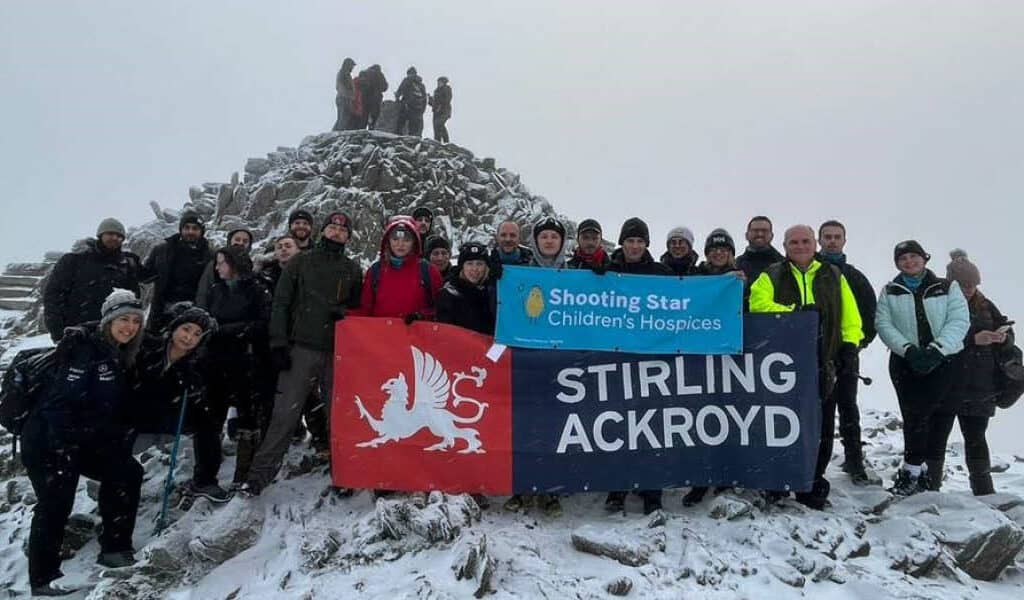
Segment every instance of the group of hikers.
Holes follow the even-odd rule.
[[[345,58],[336,76],[336,96],[337,118],[332,130],[376,129],[388,83],[380,65],[375,64],[353,76],[353,70],[357,63],[351,58]],[[450,142],[446,124],[452,114],[452,90],[447,76],[438,77],[435,90],[429,94],[415,67],[410,66],[394,95],[399,110],[395,134],[422,137],[424,124],[423,117],[428,105],[432,108],[433,137],[436,141],[444,143]]]
[[[673,277],[736,276],[745,282],[744,307],[752,313],[819,312],[818,359],[822,428],[813,488],[796,494],[796,500],[814,509],[826,509],[830,486],[825,474],[832,455],[837,410],[845,460],[841,468],[857,486],[876,483],[864,456],[857,403],[858,355],[877,335],[891,351],[889,367],[903,417],[904,459],[890,491],[903,496],[941,488],[946,443],[954,421],[960,420],[973,493],[994,494],[985,430],[995,410],[1002,358],[1013,346],[1011,323],[980,290],[980,270],[961,252],[955,253],[942,278],[927,266],[931,256],[913,239],[894,247],[895,276],[877,293],[863,273],[846,260],[846,227],[833,219],[815,229],[799,224],[785,230],[782,252],[775,249],[772,221],[761,215],[748,221],[742,255],[725,229],[715,229],[706,237],[700,262],[692,230],[681,226],[669,230],[661,258],[654,259],[649,225],[637,217],[622,223],[614,252],[607,250],[601,225],[592,218],[580,222],[572,245],[564,222],[547,215],[534,222],[524,245],[519,222],[507,220],[497,225],[493,247],[473,241],[460,245],[453,265],[450,242],[433,231],[434,213],[420,206],[408,216],[394,216],[383,226],[378,260],[366,271],[345,250],[354,230],[348,214],[333,211],[319,220],[301,208],[289,214],[287,231],[266,248],[253,249],[254,235],[244,228],[229,232],[226,247],[212,249],[201,216],[190,211],[181,215],[178,232],[154,248],[144,260],[122,248],[126,230],[116,219],[104,219],[87,249],[63,255],[54,268],[43,291],[45,324],[57,346],[54,372],[24,424],[22,458],[37,496],[28,548],[30,582],[35,595],[63,595],[70,590],[58,584],[62,540],[80,475],[100,481],[98,503],[103,522],[98,563],[113,568],[134,563],[132,541],[143,470],[135,456],[150,435],[180,434],[182,428],[193,436],[195,467],[184,494],[225,503],[235,494],[255,498],[272,482],[291,444],[308,437],[314,454],[329,462],[328,421],[335,352],[353,351],[335,338],[335,322],[352,315],[445,322],[493,336],[496,318],[496,285],[508,265]],[[561,512],[559,495],[542,493],[509,497],[503,507],[515,511],[535,506],[550,516]],[[220,475],[224,434],[237,441],[237,462],[226,489]],[[645,514],[662,508],[662,490],[639,491]],[[627,492],[611,492],[605,501],[608,510],[623,511]],[[709,489],[695,486],[683,496],[686,507],[699,503]],[[139,292],[145,282],[153,285],[148,317]],[[766,500],[777,501],[789,493],[768,490]]]

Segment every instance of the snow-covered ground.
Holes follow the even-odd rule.
[[[563,517],[504,513],[500,498],[481,513],[467,496],[434,495],[423,509],[400,497],[374,503],[367,491],[342,499],[330,492],[325,468],[309,464],[303,448],[294,446],[281,479],[255,500],[236,498],[221,508],[198,502],[188,512],[174,511],[176,522],[161,536],[153,538],[153,525],[167,468],[167,449],[152,449],[141,456],[147,473],[135,542],[141,564],[122,573],[101,573],[93,564],[97,548],[94,534],[85,527],[85,545],[65,564],[66,582],[95,586],[88,598],[464,598],[485,587],[497,598],[609,598],[608,586],[630,587],[629,598],[961,598],[1016,599],[1024,597],[1024,555],[1004,556],[1024,542],[1024,456],[996,455],[996,495],[983,501],[970,497],[959,443],[950,445],[945,490],[896,501],[880,487],[856,487],[838,470],[840,445],[829,473],[833,485],[831,509],[813,512],[790,500],[766,508],[755,492],[729,491],[689,509],[680,506],[681,490],[667,492],[664,513],[643,517],[638,499],[630,498],[626,514],[606,514],[602,494],[579,494],[565,500]],[[27,589],[26,563],[22,551],[31,515],[31,488],[22,473],[11,476],[9,444],[1,441],[0,476],[7,477],[0,503],[0,583],[16,597]],[[898,420],[893,412],[867,411],[863,418],[869,458],[882,476],[890,480],[902,446]],[[75,506],[78,522],[95,522],[95,488],[82,480]],[[992,582],[974,579],[964,569],[982,577],[1002,555],[1011,564]],[[177,480],[184,482],[191,470],[188,444]],[[573,545],[603,548],[618,559],[581,552]],[[234,468],[229,457],[221,472],[226,475]]]

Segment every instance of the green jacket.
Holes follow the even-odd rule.
[[[363,275],[360,266],[346,255],[342,246],[321,238],[312,250],[293,257],[285,266],[275,289],[270,326],[271,347],[280,347],[295,344],[317,351],[328,352],[334,348],[334,323],[346,310],[359,306]]]

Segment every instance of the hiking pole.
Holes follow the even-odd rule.
[[[186,388],[182,395],[182,405],[179,414],[176,432],[172,448],[169,470],[165,485],[162,502],[161,510],[157,520],[154,535],[159,535],[167,526],[167,516],[170,494],[173,487],[173,479],[186,411],[188,399],[188,393]]]

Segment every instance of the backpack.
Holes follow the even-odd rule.
[[[362,93],[360,77],[356,76],[353,80],[353,86],[352,109],[353,114],[361,117],[364,113],[362,97]]]
[[[414,83],[410,86],[410,90],[403,98],[403,103],[407,111],[421,113],[425,111],[427,104],[427,96],[425,87],[420,83]]]
[[[427,260],[419,259],[420,275],[420,281],[425,293],[427,306],[434,307],[434,298],[431,289],[430,264]],[[377,292],[381,276],[381,264],[379,261],[370,266],[371,278],[371,283],[374,299],[376,299]]]
[[[1007,409],[1013,406],[1024,393],[1024,364],[1022,364],[1022,351],[1018,346],[1013,346],[997,355],[997,362],[998,368],[996,378],[996,382],[999,393],[995,401],[996,406],[1003,409]]]
[[[35,406],[42,390],[51,379],[56,370],[56,347],[46,347],[23,350],[17,353],[8,369],[4,372],[0,389],[0,425],[15,436],[14,448],[15,454],[17,440],[23,429],[25,421]]]

